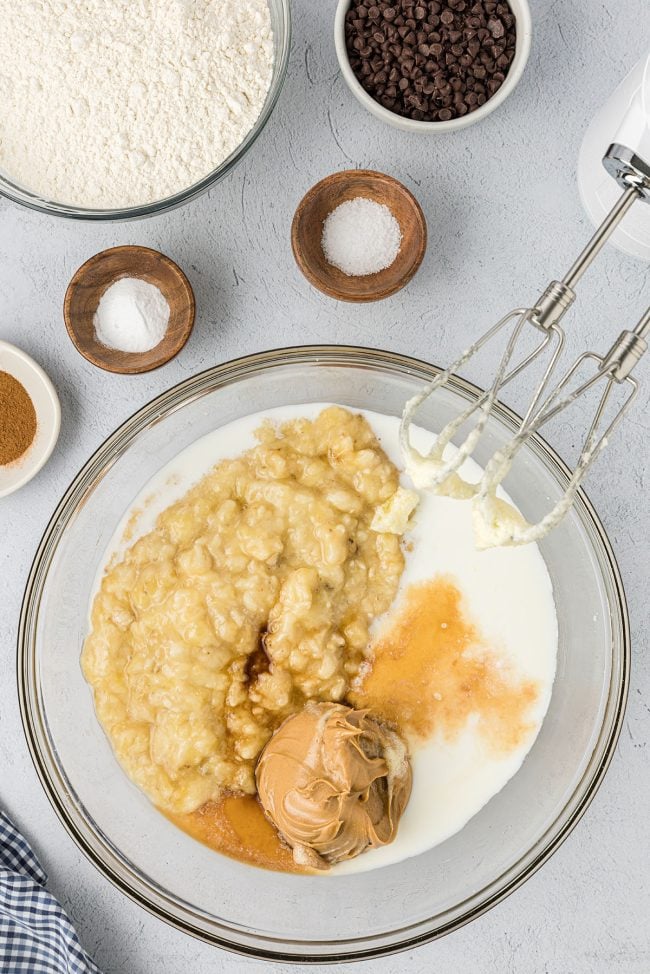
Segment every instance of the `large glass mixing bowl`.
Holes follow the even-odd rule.
[[[176,208],[202,194],[230,173],[252,146],[264,128],[278,100],[286,75],[291,43],[291,17],[290,0],[268,0],[274,44],[274,63],[271,83],[259,117],[240,145],[213,170],[196,183],[160,200],[128,207],[103,209],[83,207],[47,199],[21,185],[16,174],[9,174],[0,169],[0,195],[41,212],[75,219],[91,221],[111,221],[136,219],[154,215]]]
[[[629,664],[628,622],[621,581],[607,538],[586,497],[581,493],[565,521],[540,544],[554,587],[559,625],[558,667],[550,708],[538,738],[518,774],[457,835],[422,855],[381,869],[340,878],[287,875],[259,870],[212,852],[169,823],[130,782],[119,767],[95,716],[90,691],[82,676],[78,657],[87,631],[89,598],[97,566],[114,530],[136,495],[160,468],[199,437],[246,414],[283,404],[328,401],[398,416],[406,399],[437,373],[435,367],[396,354],[357,348],[324,346],[271,351],[222,365],[182,382],[140,410],[104,443],[73,481],[59,505],[42,540],[29,578],[20,625],[18,657],[19,692],[26,736],[40,779],[59,817],[85,854],[116,886],[154,914],[186,932],[223,947],[266,959],[316,961],[372,957],[422,943],[451,931],[497,903],[531,875],[559,845],[586,809],[605,773],[619,733],[626,696]],[[567,483],[567,468],[541,439],[527,447],[506,486],[527,517],[537,519],[553,504]],[[477,388],[456,378],[434,404],[426,404],[417,422],[434,430],[479,394]],[[510,435],[516,419],[506,408],[497,407],[478,456],[480,463]]]

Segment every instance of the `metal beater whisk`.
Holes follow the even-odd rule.
[[[561,356],[565,335],[559,322],[574,302],[576,285],[633,204],[638,200],[650,202],[650,165],[625,146],[612,144],[603,159],[604,166],[623,188],[623,193],[562,281],[552,281],[532,308],[515,308],[493,326],[444,371],[407,404],[400,429],[401,443],[415,486],[428,486],[443,494],[465,498],[477,496],[474,518],[494,528],[497,521],[495,490],[508,472],[515,454],[532,434],[602,380],[605,388],[565,497],[539,525],[531,525],[519,518],[520,523],[502,524],[499,530],[501,538],[488,543],[525,543],[541,536],[569,506],[582,478],[631,404],[638,386],[629,374],[647,347],[645,337],[650,331],[650,312],[645,314],[634,331],[624,331],[606,356],[588,352],[579,357],[552,391],[548,392],[549,381]],[[426,456],[410,447],[409,427],[415,413],[425,400],[448,382],[451,376],[490,341],[502,333],[510,324],[511,330],[492,384],[479,399],[443,428]],[[457,471],[476,447],[497,397],[506,384],[543,358],[545,362],[542,375],[518,430],[512,441],[490,460],[479,484],[467,483]],[[614,384],[627,384],[630,393],[603,435],[598,438],[598,430]],[[525,326],[533,326],[540,335],[537,345],[517,361],[517,353]],[[452,456],[445,456],[445,449],[456,433],[471,420],[470,430]],[[572,382],[586,361],[597,364],[594,374],[569,392]]]

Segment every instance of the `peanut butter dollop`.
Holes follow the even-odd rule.
[[[369,849],[390,843],[396,835],[399,821],[410,796],[412,776],[406,747],[397,733],[363,710],[332,703],[308,703],[303,710],[284,721],[267,744],[257,764],[256,777],[259,797],[266,814],[292,849],[296,863],[321,868],[354,857]]]

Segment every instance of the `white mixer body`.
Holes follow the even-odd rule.
[[[628,147],[650,164],[650,52],[639,61],[598,112],[587,129],[579,154],[578,169],[578,185],[584,208],[595,226],[601,223],[620,195],[620,188],[603,167],[602,159],[610,144],[619,143]],[[610,239],[615,246],[629,255],[650,261],[650,205],[638,205],[630,210]]]

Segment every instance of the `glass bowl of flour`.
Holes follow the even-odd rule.
[[[524,750],[497,761],[493,752],[473,751],[471,720],[460,735],[441,738],[431,750],[412,751],[413,791],[394,842],[336,866],[326,875],[298,875],[258,868],[207,848],[160,813],[120,767],[97,717],[79,662],[95,586],[108,560],[151,528],[151,519],[223,457],[234,457],[253,444],[253,432],[263,421],[315,416],[329,402],[364,414],[393,463],[400,465],[397,431],[404,402],[437,373],[430,365],[394,353],[347,347],[319,346],[266,352],[230,362],[183,381],[144,407],[107,439],[66,490],[41,543],[28,582],[20,627],[18,668],[21,706],[27,739],[40,779],[59,817],[78,845],[112,883],[152,913],[204,941],[273,961],[346,961],[383,955],[439,937],[480,915],[522,884],[556,850],[583,814],[604,776],[622,726],[629,671],[629,634],[624,594],[612,550],[596,514],[582,491],[565,520],[537,546],[477,552],[472,542],[470,508],[448,498],[422,497],[408,541],[404,582],[437,571],[454,577],[470,610],[495,645],[510,646],[527,672],[545,684],[538,724]],[[564,492],[569,470],[538,436],[523,450],[504,487],[525,515],[536,521]],[[417,418],[424,440],[481,394],[477,388],[455,377],[434,403],[425,403]],[[513,413],[497,405],[475,458],[479,465],[508,440],[517,422]]]
[[[136,4],[106,4],[101,0],[64,0],[63,4],[43,3],[11,4],[5,13],[0,40],[0,75],[3,97],[0,103],[0,195],[43,212],[79,219],[114,220],[144,217],[175,207],[201,194],[229,173],[254,143],[273,111],[285,79],[290,45],[291,22],[289,0],[149,0]]]

